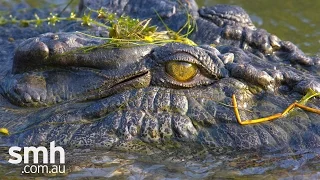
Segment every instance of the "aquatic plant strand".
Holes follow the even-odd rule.
[[[302,109],[313,113],[320,114],[320,109],[317,109],[306,106],[307,101],[314,97],[319,96],[320,98],[320,94],[318,91],[318,93],[314,91],[311,89],[309,89],[305,96],[299,101],[291,104],[281,113],[279,113],[266,117],[255,119],[242,121],[239,112],[236,97],[234,93],[232,96],[232,101],[236,118],[238,123],[242,125],[246,125],[259,123],[267,121],[269,121],[284,117],[288,115],[290,111],[291,111],[297,107]]]
[[[177,32],[170,29],[163,21],[157,12],[155,11],[158,17],[163,23],[166,28],[166,31],[157,31],[158,27],[151,25],[151,18],[143,20],[135,19],[128,16],[122,15],[118,18],[116,14],[107,12],[106,9],[102,8],[98,10],[90,9],[80,17],[77,17],[75,13],[73,12],[70,13],[69,17],[59,17],[58,14],[51,13],[47,18],[41,18],[36,14],[34,15],[35,19],[25,20],[18,20],[10,14],[9,19],[4,18],[4,16],[0,16],[0,25],[13,24],[20,24],[20,26],[25,27],[32,25],[36,27],[40,26],[44,23],[54,26],[58,23],[62,21],[69,21],[80,22],[84,26],[93,26],[100,27],[105,30],[109,32],[109,37],[103,37],[93,36],[88,34],[82,33],[93,38],[97,38],[101,39],[108,40],[106,44],[101,45],[97,46],[89,47],[85,50],[98,48],[130,46],[136,46],[150,44],[157,44],[159,45],[168,43],[173,42],[181,43],[193,46],[198,45],[191,40],[187,38],[191,33],[194,29],[194,23],[190,14],[186,13],[187,20],[183,27]],[[97,15],[97,20],[93,19],[93,14]],[[186,30],[186,34],[180,34],[185,30]]]

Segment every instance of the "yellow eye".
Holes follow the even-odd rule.
[[[183,82],[189,81],[190,80],[196,75],[198,70],[196,66],[197,65],[195,65],[191,63],[179,61],[171,61],[166,64],[166,72],[178,81]]]

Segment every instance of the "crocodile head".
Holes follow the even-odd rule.
[[[218,25],[210,20],[213,14],[218,17],[233,16],[240,18],[243,11],[232,11],[238,15],[234,15],[224,6],[220,6],[228,13],[221,13],[216,6],[213,11],[199,11],[211,15],[207,17],[203,14],[197,19],[203,29],[205,24],[215,27],[212,32],[220,32],[206,38],[216,37],[220,40],[215,47],[208,45],[190,46],[176,43],[172,43],[162,46],[150,45],[134,47],[109,49],[97,48],[88,52],[78,51],[79,48],[101,44],[105,42],[75,33],[50,33],[26,40],[16,49],[13,61],[12,73],[5,76],[2,80],[2,94],[17,107],[4,102],[0,114],[7,119],[1,119],[0,126],[8,128],[12,135],[0,138],[0,143],[27,145],[37,145],[55,141],[60,145],[71,147],[92,147],[110,149],[141,150],[150,144],[156,147],[165,147],[173,144],[180,146],[193,144],[218,152],[229,150],[265,149],[269,150],[280,149],[285,147],[308,148],[320,146],[319,115],[299,110],[295,110],[287,116],[275,121],[249,126],[242,126],[237,123],[231,100],[232,95],[236,93],[239,103],[240,113],[243,119],[253,119],[281,112],[294,101],[301,99],[308,89],[320,92],[319,64],[317,60],[306,56],[290,42],[281,41],[265,31],[245,25],[249,20],[238,21],[233,18],[224,18],[226,22]],[[311,99],[308,105],[319,109],[320,105],[319,99]],[[193,40],[201,42],[204,36],[198,31],[193,34]],[[132,13],[135,7],[127,6]],[[265,50],[272,47],[272,53]]]

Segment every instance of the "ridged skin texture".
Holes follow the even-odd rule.
[[[0,136],[0,144],[21,145],[39,145],[54,141],[59,145],[67,147],[83,147],[140,151],[146,149],[149,145],[164,148],[173,144],[180,147],[192,143],[218,153],[242,150],[263,149],[268,151],[286,148],[304,149],[320,146],[320,115],[297,109],[281,119],[254,125],[242,126],[237,123],[231,100],[232,95],[236,94],[242,119],[253,119],[281,112],[293,102],[302,98],[309,89],[320,92],[319,58],[307,56],[291,42],[283,41],[262,29],[255,28],[245,11],[241,7],[222,5],[198,9],[194,1],[154,1],[156,10],[172,29],[179,29],[186,22],[185,12],[186,8],[197,22],[198,30],[192,33],[190,38],[200,46],[192,46],[176,43],[170,43],[163,46],[149,45],[136,47],[108,49],[98,48],[86,53],[76,50],[81,47],[104,44],[105,41],[93,38],[74,32],[45,33],[24,41],[19,45],[13,46],[4,41],[4,52],[9,52],[16,48],[14,54],[2,53],[1,58],[5,65],[1,74],[1,92],[0,127],[7,127],[11,133],[9,137]],[[139,19],[154,17],[152,23],[164,28],[148,7],[137,12],[137,6],[141,7],[146,6],[147,0],[133,1],[91,1],[83,0],[80,7],[88,6],[92,8],[104,6],[111,11],[120,14],[125,13]],[[184,82],[178,81],[166,71],[167,62],[181,61],[193,64],[197,67],[197,73],[191,80]],[[320,109],[320,98],[313,98],[306,105]],[[6,32],[0,32],[1,37],[7,37]],[[17,37],[17,43],[22,41]]]

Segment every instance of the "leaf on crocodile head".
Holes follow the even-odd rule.
[[[313,90],[312,90],[310,87],[307,91],[306,95],[302,97],[302,98],[299,102],[299,104],[301,104],[305,105],[309,99],[314,98],[312,97],[320,96],[320,92],[318,92],[318,93]]]
[[[9,134],[9,130],[6,128],[0,128],[0,134],[8,136]]]
[[[188,37],[195,28],[195,23],[192,17],[186,9],[187,20],[183,27],[182,26],[178,32],[174,31],[167,26],[156,11],[155,12],[160,20],[166,28],[166,31],[158,31],[158,27],[150,24],[151,18],[143,20],[135,19],[128,16],[123,15],[119,17],[106,11],[106,10],[102,8],[99,10],[88,9],[91,12],[97,13],[99,18],[104,22],[102,23],[95,23],[95,25],[100,26],[104,24],[103,28],[109,31],[109,37],[100,37],[82,33],[92,38],[96,38],[108,41],[106,43],[98,46],[93,46],[82,48],[80,49],[86,52],[99,48],[127,47],[138,46],[152,44],[162,45],[174,42],[186,44],[192,46],[198,45],[188,38]],[[181,34],[182,32],[186,32],[185,34]]]
[[[165,27],[168,33],[170,39],[174,40],[174,42],[176,42],[186,44],[191,46],[195,46],[198,45],[191,40],[187,37],[196,29],[196,25],[195,21],[187,9],[185,9],[186,13],[187,20],[185,24],[176,32],[169,28],[165,22],[163,20],[159,14],[156,10],[154,10],[160,20]],[[184,34],[180,34],[184,31],[186,31],[186,33]],[[179,2],[181,3],[180,0]]]

